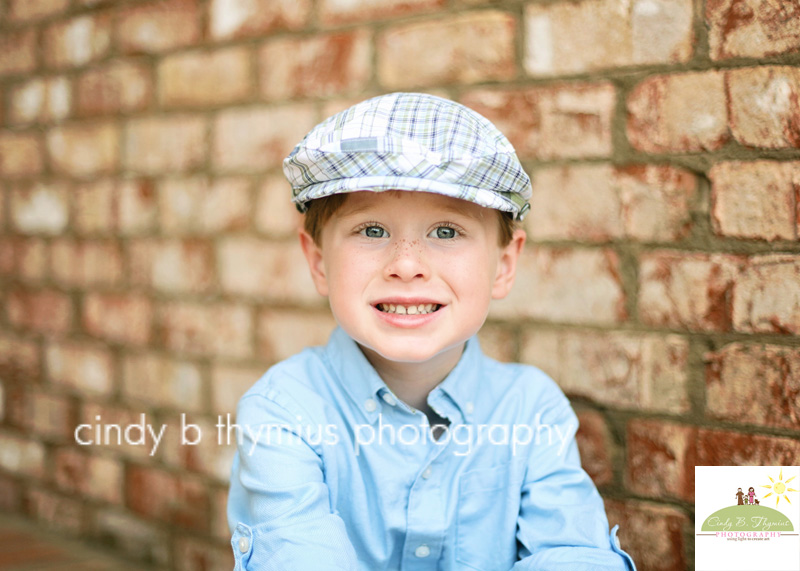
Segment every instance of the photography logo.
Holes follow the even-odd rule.
[[[696,539],[695,562],[697,571],[800,571],[800,466],[771,467],[749,466],[697,466],[695,473],[695,523]]]

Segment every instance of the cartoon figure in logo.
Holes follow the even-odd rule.
[[[737,505],[743,505],[743,499],[744,495],[742,491],[742,488],[738,488],[738,492],[734,495],[736,495],[738,500]]]
[[[743,499],[743,503],[744,505],[748,505],[748,497],[746,494]]]
[[[754,505],[755,497],[755,495],[754,488],[750,486],[748,496],[749,494],[749,501],[750,505]]]

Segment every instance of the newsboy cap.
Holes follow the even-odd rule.
[[[509,212],[520,221],[530,208],[531,184],[507,138],[487,119],[461,104],[432,95],[416,93],[393,93],[368,99],[326,119],[310,131],[283,162],[283,170],[292,187],[292,200],[302,213],[309,201],[334,194],[362,191],[402,190],[431,192],[469,201],[482,206]]]

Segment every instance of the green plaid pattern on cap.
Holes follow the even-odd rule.
[[[412,93],[394,93],[369,99],[331,117],[314,127],[283,162],[283,170],[292,187],[293,201],[302,213],[308,201],[335,194],[359,191],[405,190],[430,192],[470,201],[482,206],[513,213],[520,220],[530,208],[531,185],[509,141],[490,121],[463,105],[431,95]]]

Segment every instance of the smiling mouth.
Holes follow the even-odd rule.
[[[440,304],[429,304],[407,305],[383,303],[379,303],[375,306],[378,310],[385,313],[403,315],[422,315],[432,313],[437,311],[443,306]]]

